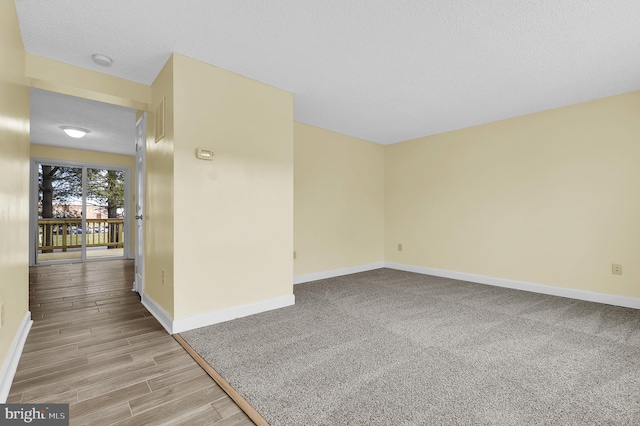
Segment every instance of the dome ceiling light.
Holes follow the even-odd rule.
[[[69,136],[73,138],[81,138],[85,136],[90,131],[85,129],[77,127],[69,126],[60,126],[61,129]]]
[[[100,66],[109,67],[111,66],[113,62],[112,58],[109,57],[105,55],[99,54],[93,54],[92,57],[93,61]]]

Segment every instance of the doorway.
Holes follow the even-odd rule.
[[[35,264],[124,258],[128,257],[129,224],[126,219],[128,207],[130,180],[130,169],[111,166],[34,159],[32,162],[33,172],[34,216],[32,229],[35,229],[34,256]]]

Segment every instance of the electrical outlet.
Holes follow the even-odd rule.
[[[622,265],[620,264],[612,264],[612,274],[618,275],[622,275]]]
[[[0,326],[1,328],[4,324],[4,304],[2,303],[0,303]]]
[[[399,251],[403,251],[403,245],[399,243],[397,247],[398,252]]]
[[[293,251],[293,259],[296,260],[297,258],[297,252],[295,251]]]
[[[161,273],[162,277],[162,284],[165,284],[165,270],[163,269]]]

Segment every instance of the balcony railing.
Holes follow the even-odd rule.
[[[86,247],[99,247],[122,248],[124,243],[124,219],[86,219],[86,230],[82,228],[82,219],[38,219],[38,250],[41,251],[61,250],[65,253],[69,249],[82,247],[82,235],[86,235]]]

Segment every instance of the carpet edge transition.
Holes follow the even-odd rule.
[[[172,336],[202,368],[229,396],[250,419],[258,426],[269,426],[269,424],[244,398],[204,359],[178,334],[173,334]]]

